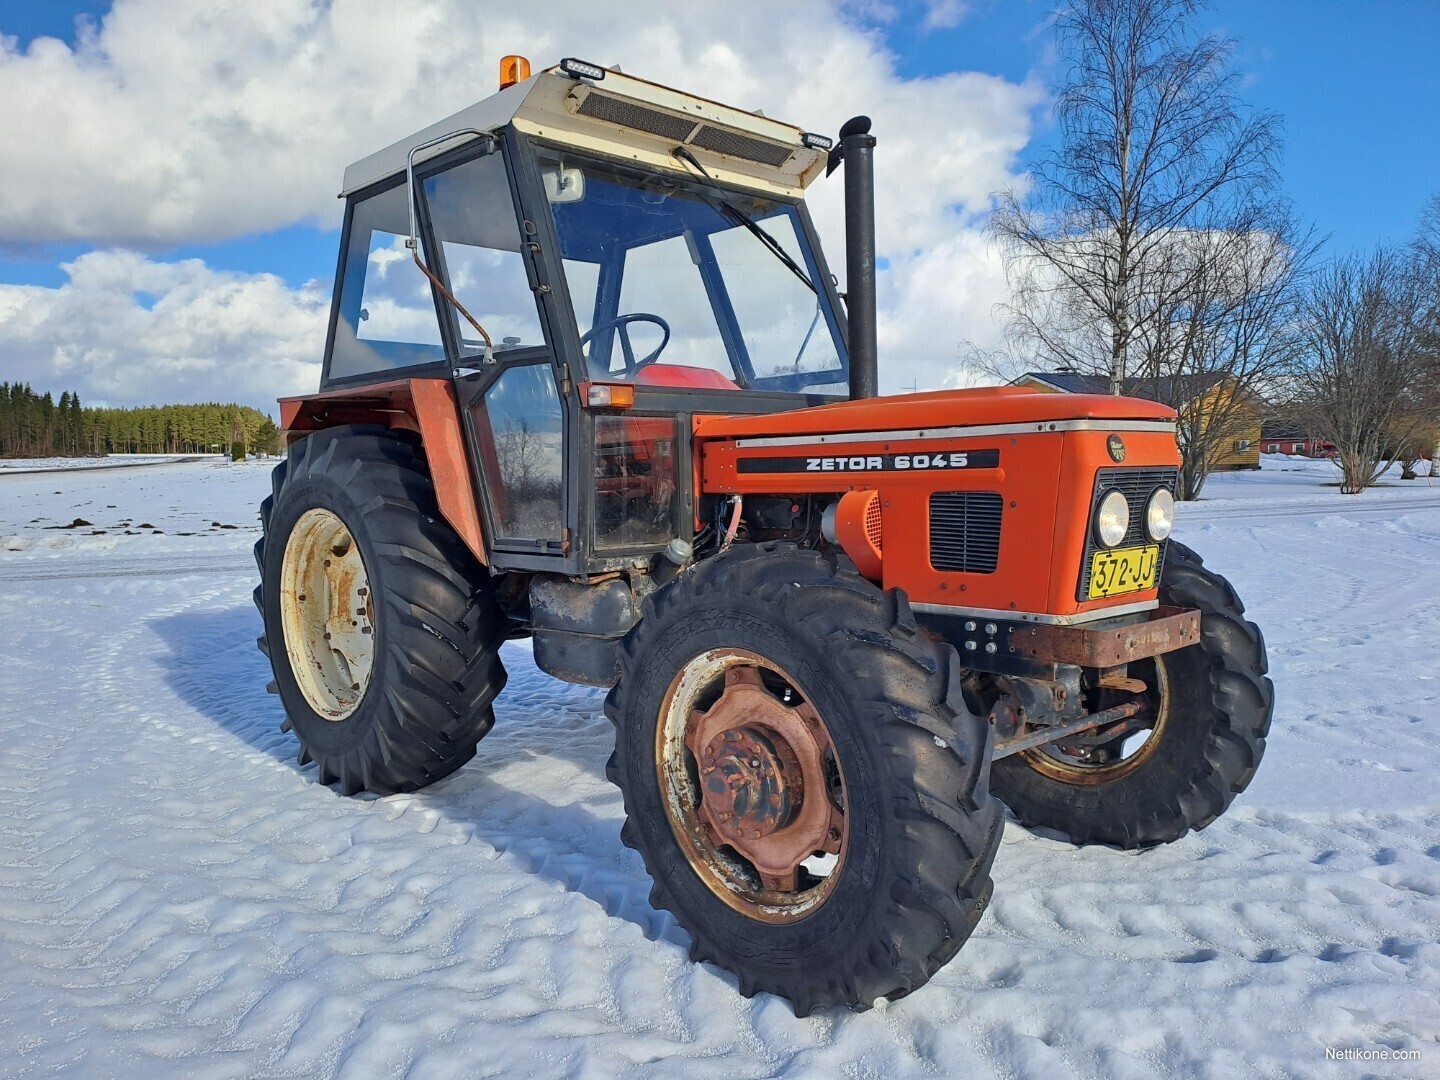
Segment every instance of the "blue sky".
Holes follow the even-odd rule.
[[[1228,0],[1201,14],[1201,27],[1237,38],[1236,65],[1245,77],[1247,103],[1283,116],[1286,140],[1284,186],[1302,216],[1331,238],[1327,249],[1334,252],[1408,237],[1425,200],[1440,187],[1440,5],[1423,0]],[[1049,39],[1044,26],[1052,0],[971,0],[955,27],[927,26],[919,5],[900,5],[897,18],[874,22],[904,75],[927,76],[955,70],[982,71],[1016,81],[1045,76]],[[213,265],[250,273],[275,272],[292,285],[333,275],[337,233],[299,225],[223,242],[162,247],[155,252],[168,258],[200,257]],[[110,10],[109,0],[0,0],[0,32],[27,42],[42,34],[74,42],[77,20],[96,20]],[[0,281],[55,286],[66,280],[58,264],[84,251],[88,245],[76,243],[17,250],[0,248]],[[1030,152],[1043,146],[1047,128],[1041,116]]]
[[[881,329],[883,389],[966,385],[975,375],[963,366],[966,343],[995,348],[1003,337],[1004,270],[983,232],[992,192],[1014,184],[1051,137],[1044,91],[1053,53],[1046,26],[1052,0],[729,0],[723,5],[675,5],[672,0],[547,0],[545,20],[506,0],[280,0],[217,4],[170,0],[0,0],[0,274],[0,376],[113,404],[236,398],[266,407],[278,395],[314,390],[337,249],[338,189],[344,164],[489,93],[500,54],[520,51],[539,63],[574,54],[825,130],[862,110],[876,117]],[[1247,103],[1281,115],[1285,129],[1284,185],[1300,216],[1329,238],[1328,254],[1407,239],[1427,198],[1440,189],[1440,0],[1224,0],[1199,15],[1199,29],[1233,36]],[[833,253],[839,234],[838,188],[822,181],[811,189],[812,209]]]

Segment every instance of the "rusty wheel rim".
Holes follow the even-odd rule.
[[[1063,754],[1058,745],[1045,745],[1021,752],[1021,757],[1035,770],[1052,779],[1079,786],[1096,786],[1114,782],[1138,769],[1153,755],[1160,743],[1171,710],[1169,678],[1162,658],[1156,656],[1152,665],[1154,684],[1146,695],[1149,702],[1148,714],[1155,719],[1151,727],[1134,732],[1127,737],[1127,741],[1145,733],[1144,741],[1122,755],[1118,760],[1096,763],[1089,763]]]
[[[311,710],[328,721],[339,722],[351,716],[363,698],[374,665],[375,647],[372,601],[364,562],[351,534],[339,517],[328,510],[315,508],[302,515],[290,533],[283,556],[280,587],[281,622],[286,651],[295,681]]]
[[[689,863],[711,892],[733,909],[759,922],[784,923],[805,918],[828,899],[840,877],[849,837],[843,772],[831,736],[818,710],[783,669],[755,653],[740,649],[715,649],[698,655],[680,669],[666,693],[657,727],[656,767],[669,823]]]

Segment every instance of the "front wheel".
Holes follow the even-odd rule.
[[[906,601],[810,552],[783,545],[742,546],[706,561],[648,599],[644,615],[622,648],[621,677],[605,706],[618,731],[608,774],[623,792],[627,817],[621,839],[640,852],[654,880],[651,903],[671,912],[692,937],[691,957],[735,971],[743,995],[766,991],[788,999],[801,1017],[820,1005],[870,1006],[878,997],[898,998],[924,984],[958,949],[976,925],[991,891],[990,870],[1002,827],[1002,809],[988,794],[990,726],[965,705],[955,650],[918,632]]]
[[[1174,841],[1213,822],[1250,783],[1262,758],[1274,704],[1263,639],[1227,580],[1205,568],[1198,554],[1171,540],[1159,588],[1161,604],[1200,609],[1200,643],[1131,665],[1128,675],[1146,683],[1145,729],[1104,741],[1090,735],[1017,753],[993,764],[993,790],[1024,825],[1044,827],[1065,834],[1076,844],[1104,844],[1134,849]]]

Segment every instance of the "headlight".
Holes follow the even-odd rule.
[[[1145,515],[1145,526],[1147,534],[1151,540],[1158,542],[1165,540],[1170,534],[1174,526],[1175,504],[1173,496],[1168,489],[1161,487],[1154,492],[1147,503]]]
[[[1095,533],[1100,544],[1111,549],[1122,542],[1128,530],[1129,522],[1129,505],[1124,495],[1119,490],[1111,490],[1101,500],[1095,520]]]

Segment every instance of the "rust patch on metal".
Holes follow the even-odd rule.
[[[748,650],[725,649],[695,657],[676,677],[666,698],[657,737],[657,763],[669,818],[689,863],[709,888],[729,905],[756,921],[783,923],[804,917],[827,898],[836,880],[848,837],[843,783],[830,736],[818,711],[774,665]],[[838,857],[829,877],[815,878],[802,864],[820,853]],[[767,686],[761,670],[773,671],[789,684],[783,699]],[[706,709],[692,707],[707,689],[723,679],[721,693]],[[839,788],[832,791],[832,766]]]
[[[717,702],[706,712],[692,714],[685,742],[699,764],[702,795],[698,817],[717,843],[732,847],[756,868],[768,889],[787,892],[797,891],[801,863],[818,851],[838,852],[838,842],[830,839],[832,828],[838,833],[844,817],[825,795],[825,753],[832,745],[816,710],[808,701],[795,707],[786,706],[766,688],[755,667],[732,667],[726,673],[725,689]],[[806,798],[808,788],[815,796]]]
[[[1094,628],[1083,626],[1043,625],[1011,627],[1009,644],[1016,654],[1033,659],[1093,668],[1109,668],[1178,650],[1198,643],[1200,639],[1200,614],[1198,610],[1172,607],[1159,607],[1150,612],[1147,620],[1120,627]]]
[[[1126,720],[1139,714],[1146,706],[1145,700],[1138,697],[1132,701],[1062,724],[1039,726],[1021,735],[995,743],[993,759],[1000,759],[1025,750],[1060,741],[1076,735]]]

